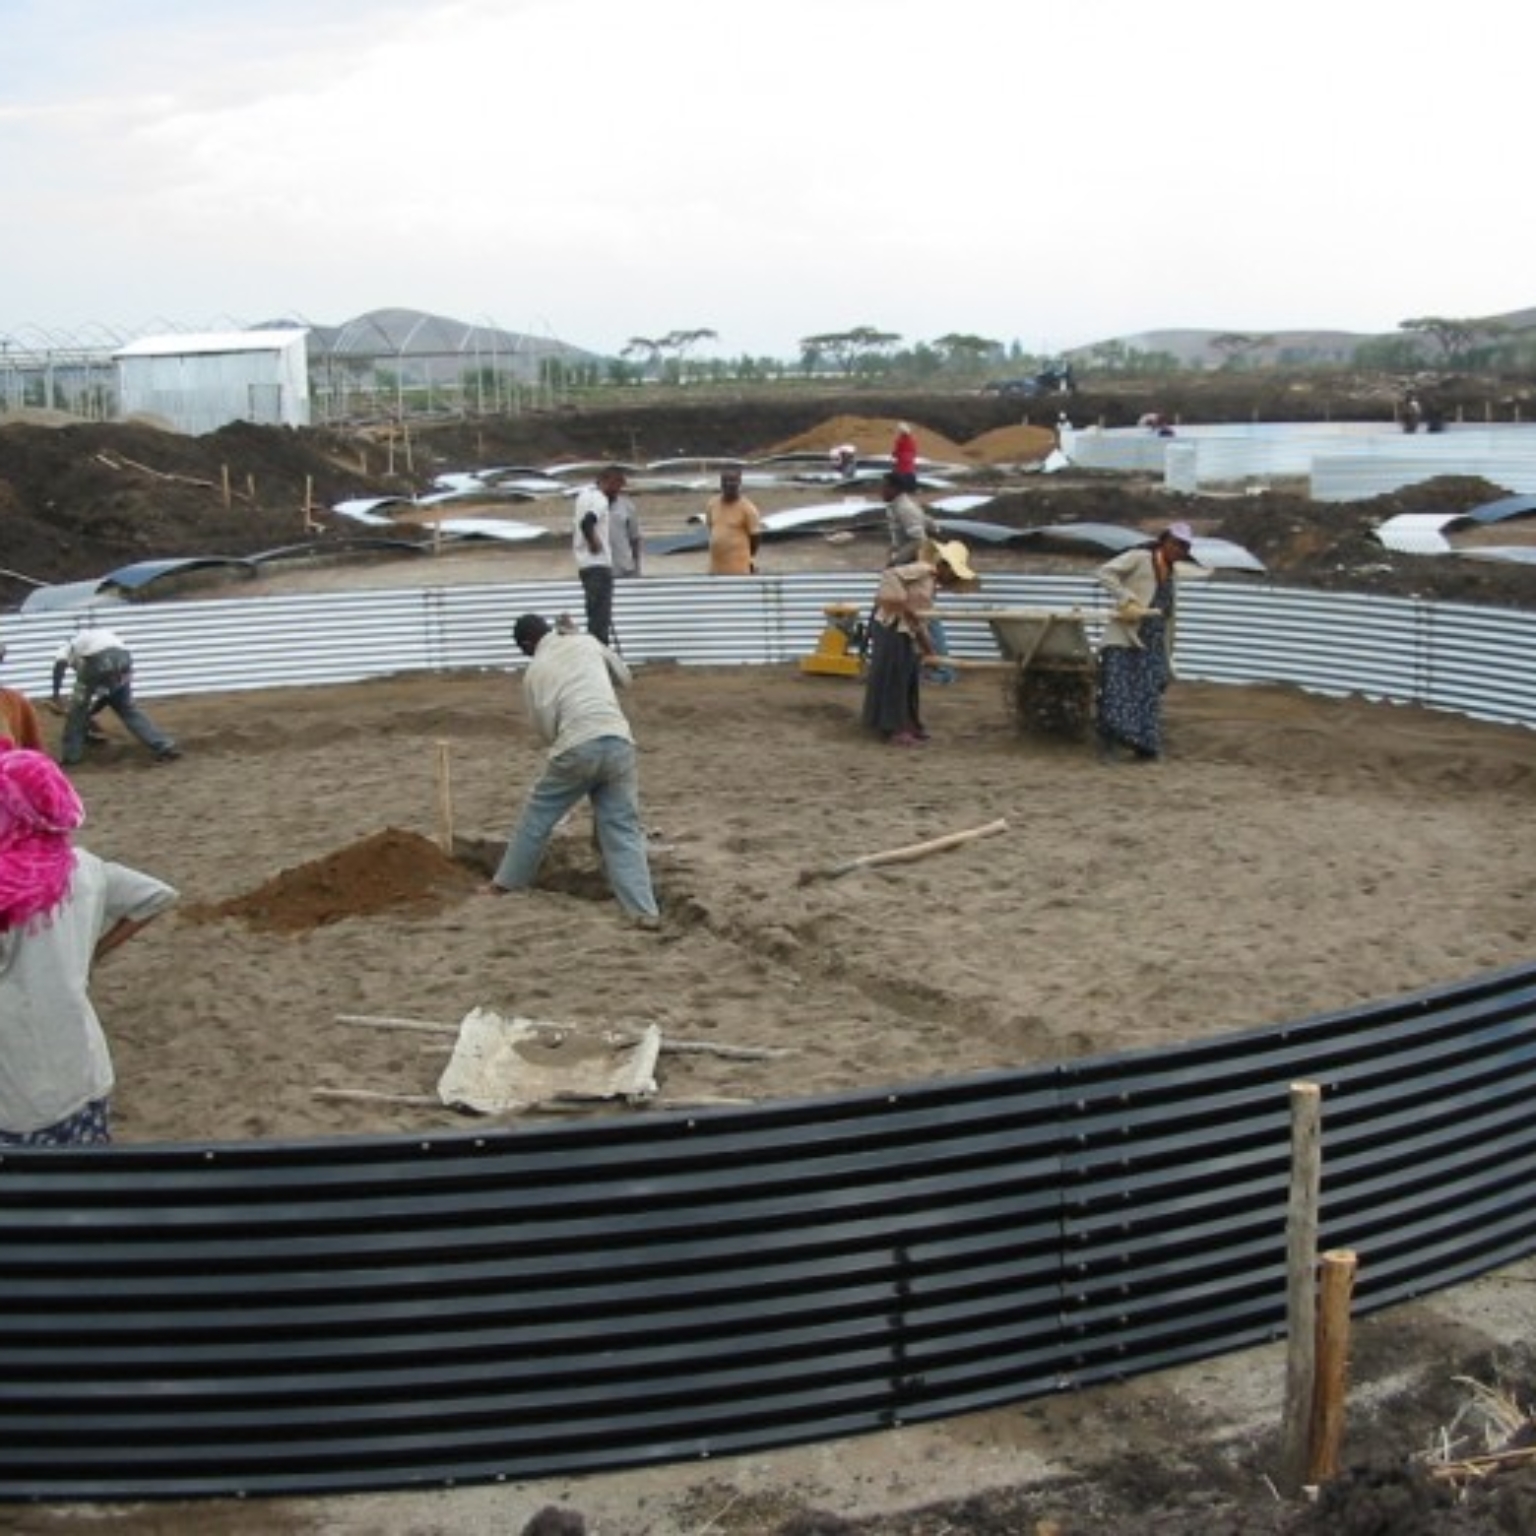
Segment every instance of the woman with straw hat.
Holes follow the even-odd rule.
[[[930,627],[937,590],[977,581],[965,544],[958,540],[928,542],[918,560],[887,567],[881,574],[869,634],[870,652],[862,714],[863,724],[895,747],[919,746],[929,738],[920,711],[920,673],[924,660],[937,654]]]

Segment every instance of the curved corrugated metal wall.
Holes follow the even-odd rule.
[[[136,688],[143,697],[356,681],[397,672],[511,666],[522,661],[509,638],[512,621],[523,610],[582,613],[579,584],[559,581],[389,589],[299,596],[114,606],[16,617],[6,623],[8,683],[44,693],[56,648],[77,626],[104,621],[124,635],[137,657]],[[1459,711],[1480,719],[1536,726],[1536,625],[1521,611],[1275,587],[1243,576],[1186,584],[1180,595],[1180,672],[1189,679],[1237,683],[1283,681],[1331,694],[1355,693]],[[630,662],[665,659],[700,665],[785,663],[813,650],[827,603],[870,601],[873,577],[847,573],[712,580],[706,577],[656,577],[618,584],[615,629]],[[982,594],[943,599],[957,611],[1003,606],[1079,608],[1095,632],[1107,614],[1106,596],[1090,576],[1046,577],[989,573]],[[951,639],[959,655],[996,655],[984,625],[953,626]]]
[[[298,1493],[530,1478],[753,1450],[952,1415],[1186,1361],[1274,1337],[1284,1325],[1289,1084],[1304,1075],[1325,1089],[1323,1240],[1362,1252],[1358,1305],[1379,1308],[1536,1251],[1536,959],[1522,966],[1351,1010],[1162,1050],[765,1106],[480,1134],[0,1154],[0,1499],[19,1500]],[[1188,635],[1203,676],[1287,675],[1280,663],[1298,660],[1309,683],[1403,685],[1429,701],[1465,688],[1496,717],[1531,722],[1532,626],[1518,615],[1335,599],[1202,589]],[[547,586],[386,595],[351,603],[213,604],[132,613],[135,640],[173,670],[179,644],[199,636],[230,670],[212,671],[200,650],[196,686],[335,680],[417,665],[501,665],[510,613],[577,595]],[[624,590],[620,629],[631,650],[701,662],[785,660],[813,642],[822,603],[849,594],[839,578],[751,583],[651,582]],[[1086,597],[1081,583],[994,585],[988,601]],[[1330,624],[1361,642],[1354,659],[1295,642]],[[1515,658],[1525,675],[1472,690],[1477,661]],[[1292,645],[1255,655],[1271,614]],[[233,667],[235,631],[250,650],[248,670]]]

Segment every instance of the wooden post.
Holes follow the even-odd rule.
[[[231,478],[228,465],[221,465],[222,476],[222,493],[224,507],[228,510],[232,504]]]
[[[394,457],[394,434],[392,430],[387,439],[387,474],[392,478],[395,472]]]
[[[306,532],[313,531],[316,526],[313,516],[313,477],[306,474],[303,513],[304,528]]]
[[[1310,1430],[1307,1482],[1316,1484],[1329,1480],[1339,1473],[1348,1389],[1349,1352],[1351,1332],[1351,1301],[1358,1262],[1354,1251],[1341,1249],[1323,1253],[1320,1263],[1320,1285],[1317,1322],[1315,1386]]]
[[[446,740],[438,740],[436,744],[436,770],[440,844],[444,852],[451,857],[454,850],[454,836],[450,757],[450,743]]]
[[[359,448],[358,453],[358,463],[359,473],[366,478],[368,471],[368,458],[366,448]]]
[[[1291,1167],[1287,1227],[1287,1366],[1283,1434],[1282,1492],[1292,1497],[1301,1490],[1309,1467],[1308,1443],[1316,1378],[1316,1260],[1320,1180],[1320,1089],[1315,1083],[1297,1082],[1290,1086],[1291,1130]]]
[[[408,473],[414,473],[413,452],[411,438],[408,426],[403,429],[406,465]]]
[[[253,472],[248,472],[246,479],[246,485],[248,497],[254,506],[256,499],[256,486],[255,477]]]

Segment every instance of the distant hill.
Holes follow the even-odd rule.
[[[1110,339],[1133,351],[1171,354],[1183,366],[1195,369],[1217,368],[1229,357],[1228,349],[1214,345],[1220,338],[1237,333],[1251,337],[1256,344],[1245,350],[1242,356],[1256,366],[1300,366],[1350,363],[1357,348],[1368,342],[1402,338],[1399,328],[1386,333],[1360,333],[1336,330],[1243,331],[1186,328],[1152,330]],[[1512,332],[1536,328],[1536,307],[1482,318],[1485,323],[1497,324]],[[1084,362],[1108,343],[1100,342],[1070,350],[1066,355],[1075,361]]]

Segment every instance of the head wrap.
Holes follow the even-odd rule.
[[[0,753],[0,932],[19,928],[54,911],[66,897],[76,862],[69,835],[86,819],[83,806],[69,779],[48,755],[29,749]]]

